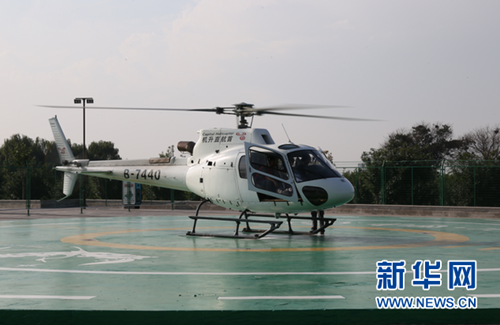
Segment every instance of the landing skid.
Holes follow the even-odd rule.
[[[209,202],[209,200],[204,200],[198,205],[195,216],[188,217],[194,220],[192,231],[189,231],[185,234],[188,236],[195,236],[229,238],[254,239],[259,239],[274,231],[280,227],[283,222],[281,221],[254,220],[242,219],[244,212],[240,214],[239,218],[232,218],[210,217],[200,216],[198,215],[201,207],[204,203]],[[210,220],[232,222],[236,222],[236,227],[233,235],[220,234],[206,233],[200,233],[196,232],[197,220]],[[269,225],[269,229],[262,231],[251,236],[240,235],[239,232],[240,225],[243,221],[246,223],[248,228],[249,223],[254,223],[265,224]]]
[[[238,218],[231,218],[213,217],[199,216],[200,207],[205,203],[210,201],[208,200],[203,200],[198,206],[195,215],[188,217],[194,220],[192,231],[187,231],[186,236],[197,236],[227,238],[256,239],[262,238],[271,233],[276,234],[301,235],[312,235],[320,233],[323,234],[325,229],[332,225],[337,220],[334,218],[319,218],[320,227],[307,232],[300,232],[292,230],[291,220],[294,219],[308,220],[313,221],[313,217],[293,216],[287,215],[283,217],[272,214],[253,214],[246,210],[242,212]],[[196,232],[196,228],[198,220],[206,220],[230,222],[234,222],[236,225],[234,233],[231,235],[225,234],[203,233]],[[277,231],[284,221],[274,220],[250,219],[250,217],[270,217],[275,219],[286,218],[289,230]],[[270,225],[267,230],[257,229],[252,229],[250,226],[251,223]],[[247,225],[241,232],[254,233],[252,236],[244,235],[240,235],[240,226],[243,222]]]
[[[312,217],[295,216],[291,216],[287,215],[283,217],[275,217],[277,218],[287,218],[288,230],[275,231],[272,233],[277,234],[300,235],[314,235],[319,233],[324,234],[325,229],[334,224],[337,218],[325,218],[319,219],[320,227],[307,232],[299,231],[293,231],[291,223],[292,219],[309,220],[313,221]],[[249,224],[247,224],[247,227],[243,229],[244,232],[248,232],[257,233],[262,231],[260,230],[255,230],[250,228]],[[247,216],[273,217],[275,215],[257,214],[247,214]],[[246,220],[249,220],[246,216]]]
[[[244,220],[233,218],[221,218],[213,217],[193,216],[189,217],[194,220],[193,230],[186,233],[186,235],[191,236],[203,236],[227,238],[257,239],[259,239],[274,231],[282,225],[282,221],[251,220]],[[196,225],[198,220],[206,220],[227,221],[236,222],[236,227],[235,231],[233,235],[214,234],[206,233],[196,233]],[[264,231],[257,233],[252,236],[245,236],[239,235],[239,227],[242,222],[246,222],[248,224],[249,222],[254,223],[267,224],[271,227]]]

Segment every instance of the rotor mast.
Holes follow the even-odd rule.
[[[238,104],[234,104],[235,107],[234,112],[237,117],[239,117],[239,120],[238,129],[250,128],[253,122],[253,118],[256,113],[253,109],[254,104],[250,104],[243,102]],[[250,125],[248,124],[247,117],[251,117],[252,119]]]

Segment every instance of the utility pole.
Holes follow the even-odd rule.
[[[93,98],[87,97],[82,97],[78,98],[74,98],[74,104],[79,104],[83,103],[83,159],[87,159],[86,138],[86,123],[85,108],[85,104],[93,104],[94,102]],[[82,210],[86,205],[85,184],[85,179],[84,175],[82,175],[82,179],[83,187],[82,194],[83,201],[81,205]]]
[[[79,104],[83,103],[83,159],[87,159],[86,148],[86,122],[85,109],[85,105],[86,103],[91,104],[95,103],[94,102],[93,98],[83,97],[79,97],[81,98],[75,98],[74,101],[75,104]]]

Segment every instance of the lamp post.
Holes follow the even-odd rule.
[[[85,109],[85,105],[86,103],[91,104],[95,103],[94,102],[93,98],[83,97],[79,97],[81,98],[75,98],[74,100],[74,104],[78,104],[83,103],[83,159],[87,159],[86,148],[86,124]],[[83,175],[80,176],[82,176],[82,180],[81,185],[83,188],[80,192],[80,203],[81,213],[83,213],[83,210],[86,204],[85,189],[85,179]]]
[[[87,158],[86,151],[86,137],[85,132],[86,126],[85,109],[85,105],[86,103],[91,104],[95,103],[94,102],[93,98],[83,97],[79,97],[81,98],[75,98],[74,101],[75,104],[79,104],[83,103],[83,159],[85,159]]]

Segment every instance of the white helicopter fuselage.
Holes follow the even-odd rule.
[[[191,192],[220,206],[239,211],[246,211],[281,214],[308,212],[333,208],[349,202],[354,197],[354,190],[350,182],[338,173],[333,166],[319,150],[308,146],[291,144],[276,145],[268,131],[264,129],[206,129],[199,131],[199,138],[197,142],[183,142],[178,148],[186,151],[178,157],[137,160],[115,160],[97,161],[79,160],[67,155],[68,149],[62,131],[57,135],[58,119],[50,119],[62,161],[67,165],[55,168],[65,173],[65,187],[64,192],[67,196],[71,194],[77,174],[81,174],[117,180],[127,181]]]

